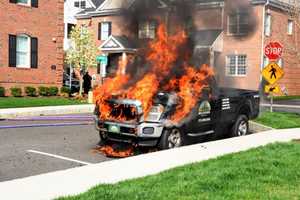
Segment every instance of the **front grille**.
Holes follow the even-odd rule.
[[[120,127],[120,131],[121,133],[132,134],[134,137],[137,133],[137,132],[136,128],[127,127],[121,126]],[[107,130],[109,130],[109,124],[104,124],[104,128]]]

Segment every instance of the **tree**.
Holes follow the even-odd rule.
[[[72,44],[70,48],[66,53],[66,62],[71,65],[76,69],[80,71],[80,79],[79,77],[80,83],[80,96],[82,96],[83,90],[83,76],[87,70],[91,67],[96,67],[97,63],[96,62],[97,51],[97,47],[93,39],[93,36],[87,28],[83,26],[78,26],[77,24],[72,30],[70,34],[70,38],[72,42]]]

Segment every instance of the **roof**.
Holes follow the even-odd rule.
[[[111,35],[107,40],[103,42],[101,46],[98,48],[102,51],[119,52],[131,52],[136,50],[136,46],[134,42],[129,39],[125,36],[117,36]]]
[[[126,9],[130,7],[135,0],[105,0],[105,2],[97,9],[98,11],[113,10],[125,8]]]
[[[106,0],[91,0],[94,4],[96,7],[97,8]]]
[[[195,44],[195,46],[202,47],[209,47],[213,45],[213,44],[217,39],[222,32],[222,30],[199,30],[201,31],[196,31],[192,36],[192,40]]]
[[[111,15],[117,14],[123,9],[128,9],[132,6],[133,6],[135,2],[139,2],[136,0],[103,0],[99,1],[96,7],[96,9],[86,9],[80,12],[75,16],[78,18],[89,18],[94,16],[98,16]],[[158,7],[166,7],[167,4],[162,0],[156,0]],[[92,1],[97,1],[95,0],[94,0]]]

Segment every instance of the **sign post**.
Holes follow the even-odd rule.
[[[96,59],[99,64],[100,62],[100,70],[101,80],[101,84],[105,83],[104,82],[104,78],[106,77],[107,72],[106,68],[108,64],[108,57],[105,55],[99,55],[101,56],[97,56]]]
[[[283,46],[278,42],[271,42],[267,45],[266,45],[264,53],[267,58],[271,61],[262,71],[262,75],[266,81],[271,85],[265,85],[265,92],[270,94],[270,105],[271,103],[270,109],[271,114],[273,111],[273,101],[274,93],[280,94],[281,92],[280,86],[279,86],[275,83],[277,82],[284,76],[284,72],[282,69],[276,62],[282,55],[283,50]]]

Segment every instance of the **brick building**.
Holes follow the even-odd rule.
[[[63,57],[63,39],[64,35],[63,26],[63,18],[64,0],[5,0],[0,1],[0,17],[2,21],[0,25],[0,86],[6,88],[8,94],[11,87],[20,87],[31,86],[35,87],[42,86],[56,86],[61,87],[62,83]]]
[[[261,76],[261,69],[268,63],[268,59],[264,57],[264,46],[271,41],[278,41],[285,47],[282,58],[276,62],[287,72],[284,77],[279,83],[282,87],[286,88],[289,95],[293,95],[300,94],[300,67],[298,51],[300,31],[290,14],[290,0],[191,0],[192,6],[190,19],[187,24],[191,23],[194,28],[194,32],[192,36],[195,43],[194,53],[199,59],[215,68],[217,80],[223,86],[257,90],[261,88],[262,77]],[[127,20],[121,14],[122,9],[127,9],[136,5],[137,0],[106,0],[97,8],[85,10],[77,14],[78,24],[87,26],[93,33],[101,54],[108,55],[110,62],[108,67],[108,71],[112,71],[118,59],[124,59],[129,54],[134,54],[138,47],[130,42],[134,39],[151,39],[155,38],[156,22],[139,20],[135,29],[129,28]],[[165,14],[171,10],[173,1],[157,0],[157,6],[158,12],[163,14],[162,18],[165,18]]]

